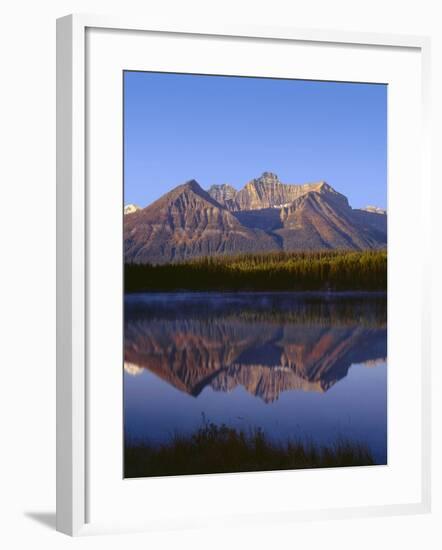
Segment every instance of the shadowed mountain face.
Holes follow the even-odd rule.
[[[322,249],[344,248],[358,250],[385,246],[387,233],[386,216],[380,209],[354,210],[350,207],[346,198],[324,182],[296,185],[282,184],[274,173],[265,172],[262,176],[249,182],[239,191],[228,185],[212,186],[207,193],[193,180],[174,189],[144,209],[129,208],[124,218],[124,249],[126,262],[145,263],[164,263],[211,255],[264,252],[281,250]]]
[[[242,304],[234,301],[229,304],[227,299],[221,298],[222,308],[214,301],[209,309],[192,300],[176,304],[176,310],[182,312],[173,318],[174,306],[165,302],[150,302],[147,308],[142,305],[135,307],[129,301],[126,308],[125,344],[125,367],[128,374],[139,374],[145,368],[181,391],[196,397],[208,386],[217,391],[228,392],[239,386],[268,403],[276,401],[283,392],[296,390],[324,392],[346,376],[352,363],[367,363],[371,366],[386,358],[386,329],[382,316],[385,300],[373,305],[381,309],[381,315],[370,316],[366,325],[355,323],[364,301],[336,305],[332,303],[315,310],[315,304],[298,303],[294,301],[282,307],[273,299],[270,310],[265,302],[241,311]]]

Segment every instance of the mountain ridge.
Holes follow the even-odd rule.
[[[287,206],[297,198],[307,193],[324,189],[330,192],[338,194],[337,192],[323,180],[316,182],[300,184],[286,184],[281,182],[276,174],[269,172],[264,172],[261,176],[246,183],[244,187],[238,191],[228,184],[223,184],[219,186],[213,185],[209,188],[208,193],[212,196],[222,205],[231,211],[253,210],[257,210],[265,208],[279,208]]]
[[[359,250],[385,247],[387,240],[387,216],[380,208],[351,209],[347,198],[324,181],[304,184],[283,184],[275,173],[265,172],[261,176],[250,181],[239,191],[227,184],[212,186],[206,191],[193,179],[174,188],[146,207],[125,213],[124,220],[124,241],[125,261],[132,263],[166,263],[213,255],[265,252],[284,250],[288,251],[342,248],[352,250]]]
[[[251,252],[258,251],[269,251],[275,248],[275,239],[260,229],[250,229],[244,226],[227,210],[218,203],[192,179],[184,184],[175,188],[147,207],[125,218],[124,229],[124,248],[125,260],[137,263],[152,262],[161,263],[223,253],[233,253],[238,250]]]

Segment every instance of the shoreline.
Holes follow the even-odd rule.
[[[388,297],[388,289],[384,290],[296,290],[241,290],[224,290],[220,289],[208,290],[199,290],[180,288],[174,290],[168,289],[164,290],[160,289],[130,290],[125,289],[123,293],[124,297],[133,297],[137,295],[175,295],[210,296],[219,295],[223,296],[230,295],[234,296],[241,295],[270,295],[281,295],[305,297],[331,298],[336,297],[350,298],[351,297],[359,298],[364,296],[371,297]]]
[[[124,477],[128,478],[246,472],[316,469],[342,467],[381,466],[384,461],[377,461],[368,446],[363,443],[340,437],[333,443],[327,444],[314,443],[308,440],[293,440],[289,438],[284,442],[273,442],[261,428],[246,431],[221,424],[208,422],[190,434],[175,434],[170,441],[155,445],[145,442],[124,440]]]

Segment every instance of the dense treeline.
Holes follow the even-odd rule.
[[[189,435],[175,434],[170,442],[155,446],[145,443],[126,441],[124,455],[125,478],[156,476],[274,470],[375,465],[375,460],[366,446],[349,441],[339,440],[335,443],[327,446],[316,445],[307,441],[289,441],[284,444],[279,444],[270,440],[260,428],[248,431],[239,430],[223,425],[208,423]]]
[[[358,252],[352,251],[282,252],[276,253],[206,257],[178,263],[161,265],[139,264],[125,264],[125,288],[126,292],[141,291],[165,291],[180,290],[203,291],[215,290],[219,291],[254,290],[267,291],[364,290],[387,290],[387,250],[368,250]]]

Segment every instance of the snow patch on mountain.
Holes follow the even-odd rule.
[[[134,204],[128,204],[124,206],[124,215],[131,214],[141,209],[140,207]]]

